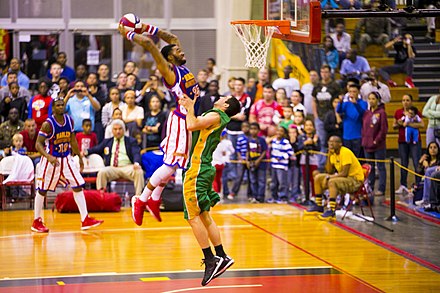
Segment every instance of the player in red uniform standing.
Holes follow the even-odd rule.
[[[82,224],[81,229],[84,230],[98,226],[104,222],[88,216],[87,208],[83,190],[84,180],[80,173],[84,166],[73,130],[73,120],[66,114],[64,114],[64,101],[62,97],[54,99],[52,105],[53,115],[48,117],[46,121],[43,123],[36,142],[36,148],[42,156],[39,166],[36,171],[36,176],[37,180],[36,185],[37,193],[35,197],[34,212],[34,220],[31,229],[33,232],[46,233],[50,230],[43,223],[41,216],[44,200],[48,190],[54,191],[59,181],[65,185],[69,184],[73,188],[74,199],[78,207],[81,217]],[[70,153],[78,155],[80,164],[80,171],[76,166]]]
[[[128,39],[140,45],[151,53],[163,78],[164,83],[171,91],[176,101],[176,109],[170,113],[167,122],[167,127],[166,136],[161,144],[161,148],[164,153],[164,164],[154,172],[143,192],[140,197],[133,197],[132,202],[132,214],[134,222],[138,225],[142,225],[143,215],[146,208],[159,221],[161,221],[159,208],[161,201],[161,194],[169,179],[174,172],[178,168],[186,169],[188,162],[188,155],[191,144],[191,136],[186,127],[186,118],[187,110],[178,103],[184,94],[193,99],[199,96],[200,89],[195,77],[185,65],[186,59],[179,40],[175,35],[151,25],[143,24],[142,31],[157,36],[169,44],[164,47],[160,50],[149,37],[126,30],[123,25],[119,25],[119,32]]]

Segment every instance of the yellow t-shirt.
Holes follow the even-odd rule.
[[[363,169],[361,165],[356,157],[351,150],[347,148],[342,146],[339,154],[334,153],[330,155],[329,159],[331,164],[335,167],[338,173],[340,173],[345,165],[350,165],[350,168],[348,174],[349,177],[353,177],[362,182],[364,181],[364,174]]]

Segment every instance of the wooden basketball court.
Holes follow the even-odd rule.
[[[208,292],[421,292],[434,292],[440,288],[440,274],[391,251],[350,233],[331,223],[323,222],[312,216],[303,216],[302,210],[291,205],[247,204],[230,204],[217,206],[212,213],[220,228],[226,252],[235,259],[235,265],[223,275],[204,287],[200,285],[204,267],[200,266],[202,254],[181,211],[163,213],[163,223],[158,223],[149,214],[145,215],[144,225],[140,228],[132,222],[130,209],[124,209],[118,213],[103,213],[93,215],[106,221],[101,227],[81,233],[79,214],[62,214],[45,210],[45,221],[50,230],[49,234],[37,234],[29,231],[33,216],[33,211],[0,211],[1,232],[0,239],[0,292],[193,292],[202,290]]]

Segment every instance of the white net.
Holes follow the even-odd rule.
[[[246,67],[254,67],[261,68],[265,67],[266,63],[267,56],[268,50],[273,33],[279,30],[273,26],[268,26],[264,27],[254,24],[250,24],[234,23],[232,25],[238,37],[240,38],[244,45],[246,53]]]

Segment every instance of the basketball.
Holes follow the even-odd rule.
[[[136,33],[141,33],[142,25],[141,21],[139,17],[132,13],[127,13],[129,14],[125,14],[120,20],[119,23],[123,25],[126,29],[130,31],[134,31]]]

